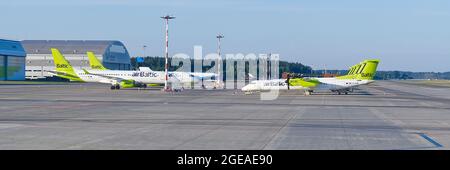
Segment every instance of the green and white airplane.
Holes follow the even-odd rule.
[[[208,81],[216,81],[211,79],[217,79],[217,74],[215,73],[190,72],[172,71],[168,71],[169,77],[174,77],[180,81],[180,83],[185,84],[195,83],[199,83],[203,80]],[[89,61],[91,70],[108,70],[107,68],[102,65],[93,52],[89,51],[88,50],[87,54]],[[154,71],[152,70],[148,67],[139,67],[139,71],[148,72],[157,72],[164,75],[165,73],[166,72],[158,71]],[[155,83],[149,84],[153,86],[162,84]],[[92,71],[90,73],[95,74]]]
[[[98,59],[93,52],[89,51],[88,50],[87,54],[91,70],[110,70],[105,67],[101,63]],[[147,67],[140,67],[139,70],[142,71],[152,71]],[[153,84],[149,84],[143,86],[163,86],[163,84],[151,83]]]
[[[280,79],[274,80],[261,80],[253,81],[249,84],[245,86],[240,90],[247,92],[269,90],[291,90],[289,89],[298,90],[305,90],[305,94],[310,94],[314,91],[323,90],[329,90],[338,94],[348,94],[349,92],[353,92],[353,88],[361,85],[365,85],[374,82],[373,78],[374,78],[379,61],[380,60],[374,59],[369,60],[365,60],[362,62],[351,67],[346,75],[337,77],[329,78],[306,77],[304,78]]]
[[[111,89],[115,89],[137,87],[146,87],[147,84],[159,84],[164,83],[165,77],[164,72],[158,72],[149,70],[147,71],[139,71],[117,70],[109,70],[104,67],[96,58],[92,53],[88,53],[88,57],[94,57],[96,61],[92,62],[91,66],[94,66],[95,70],[77,69],[73,68],[70,64],[60,52],[55,48],[51,48],[52,53],[56,70],[46,70],[50,73],[56,76],[68,79],[71,81],[90,82],[102,83],[111,84]],[[179,82],[180,80],[176,78],[169,74],[169,82]]]
[[[56,69],[57,70],[49,71],[51,74],[74,81],[103,83],[111,84],[111,89],[129,88],[136,87],[147,87],[147,85],[164,84],[165,80],[165,72],[161,71],[154,71],[147,67],[139,67],[140,71],[118,70],[110,70],[103,66],[99,60],[95,56],[93,52],[87,52],[88,57],[91,69],[90,70],[82,69],[81,70],[73,68],[56,47],[51,49]],[[199,73],[177,72],[168,72],[168,82],[173,84],[176,83],[198,83],[202,78],[216,76],[212,73],[205,73],[197,75]]]

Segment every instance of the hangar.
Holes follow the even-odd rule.
[[[24,80],[25,78],[25,60],[26,54],[20,42],[16,41],[0,39],[0,80]]]
[[[21,42],[27,53],[26,66],[26,72],[25,74],[27,79],[39,79],[49,77],[53,77],[45,70],[54,70],[53,58],[51,53],[50,48],[58,48],[61,52],[71,64],[75,68],[89,68],[89,62],[86,53],[88,51],[94,52],[96,56],[106,68],[114,70],[130,70],[131,66],[130,61],[130,56],[126,48],[122,42],[118,41],[90,40],[25,40]]]

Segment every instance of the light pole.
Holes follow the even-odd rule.
[[[165,68],[165,79],[164,90],[167,91],[169,90],[167,84],[168,86],[168,33],[169,19],[174,19],[175,17],[167,15],[162,17],[161,18],[165,20],[165,30],[166,28],[165,37]]]
[[[143,45],[143,57],[147,57],[145,56],[146,54],[146,49],[147,45]]]
[[[272,79],[271,75],[272,77],[272,73],[271,70],[272,72],[271,67],[271,55],[273,54],[269,53],[268,55],[267,64],[267,79],[270,80]]]
[[[143,49],[143,54],[142,59],[143,61],[146,56],[146,49],[147,45],[143,45],[142,47]],[[139,68],[139,62],[135,62],[137,63],[137,67]]]
[[[218,54],[217,69],[217,84],[219,87],[221,79],[220,71],[221,69],[220,64],[222,60],[221,55],[221,39],[225,37],[221,34],[219,34],[215,37],[218,39],[218,48],[217,52]]]

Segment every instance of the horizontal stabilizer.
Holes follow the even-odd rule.
[[[148,67],[139,67],[139,71],[149,72],[153,71]]]

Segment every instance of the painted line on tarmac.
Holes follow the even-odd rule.
[[[419,135],[426,140],[434,145],[436,145],[434,146],[439,148],[444,146],[443,145],[439,143],[430,137],[423,133],[418,133],[418,135]]]

